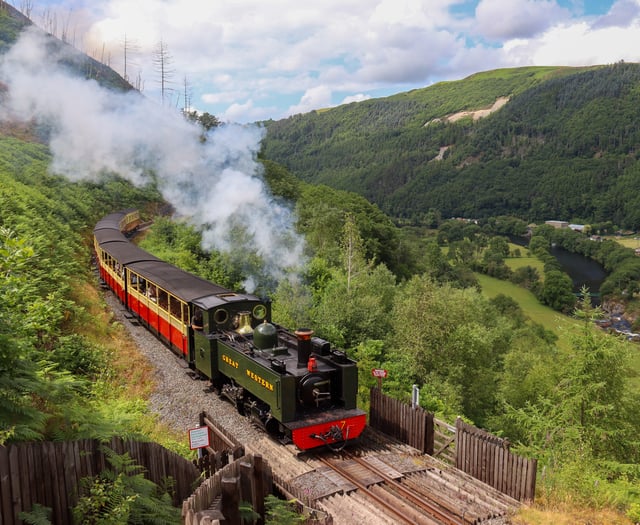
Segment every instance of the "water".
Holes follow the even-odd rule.
[[[551,247],[550,252],[556,259],[564,272],[568,274],[572,280],[573,284],[573,291],[576,293],[580,292],[582,288],[586,286],[591,294],[599,294],[600,287],[607,275],[603,267],[597,262],[580,254],[573,253],[559,247]]]
[[[550,253],[554,256],[560,265],[561,269],[572,279],[573,287],[573,292],[578,294],[585,285],[592,296],[592,304],[597,307],[600,303],[600,287],[607,275],[603,267],[597,262],[583,255],[571,252],[563,248],[555,246],[550,249]],[[521,237],[510,237],[510,241],[516,244],[526,247],[528,246],[528,239]]]

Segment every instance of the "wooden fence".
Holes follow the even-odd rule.
[[[410,405],[384,395],[380,389],[373,387],[370,391],[370,408],[369,425],[429,455],[433,455],[434,449],[434,416],[420,407],[414,409]]]
[[[245,520],[244,523],[264,523],[265,511],[264,500],[266,496],[272,493],[272,472],[268,464],[258,455],[247,455],[229,464],[204,481],[189,498],[183,502],[182,513],[184,525],[218,525],[222,522],[226,525],[241,525],[242,521],[240,508],[241,504],[250,504],[252,508],[260,517],[253,520]]]
[[[533,501],[535,492],[537,461],[519,456],[509,451],[509,442],[457,419],[455,427],[436,419],[421,408],[413,408],[406,403],[392,399],[385,395],[377,388],[372,388],[369,425],[427,454],[436,456],[450,463],[460,470],[520,501]]]
[[[223,471],[227,465],[245,455],[243,446],[230,434],[210,416],[205,412],[201,412],[199,425],[209,427],[210,447],[204,449],[202,456],[193,462],[207,478]],[[331,525],[333,521],[331,515],[314,507],[314,503],[303,490],[278,476],[275,472],[271,471],[273,491],[276,495],[283,497],[288,501],[293,501],[297,512],[305,517],[305,523],[316,525]],[[202,512],[201,517],[203,521],[207,514],[202,508],[199,512],[191,508],[191,513]],[[211,512],[210,516],[218,516],[218,512]],[[213,505],[220,505],[222,501],[215,501]],[[208,507],[208,511],[215,510]]]
[[[114,437],[111,441],[103,443],[96,440],[82,440],[63,442],[28,442],[0,447],[0,525],[16,525],[24,523],[19,519],[19,513],[31,510],[35,503],[52,509],[52,524],[69,525],[72,521],[71,510],[78,501],[80,479],[96,475],[106,468],[112,468],[101,449],[106,446],[121,456],[126,452],[144,471],[145,477],[162,486],[170,476],[174,482],[172,496],[174,505],[178,506],[191,493],[199,481],[200,473],[191,462],[155,443],[147,442],[124,441]]]
[[[502,492],[520,501],[533,501],[535,496],[537,460],[524,458],[513,453],[509,450],[510,445],[508,441],[500,438],[466,423],[459,418],[456,422],[456,467]]]

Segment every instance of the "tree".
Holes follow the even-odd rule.
[[[352,214],[347,213],[345,219],[343,230],[343,235],[341,244],[343,252],[343,262],[347,280],[347,294],[351,293],[351,285],[352,279],[356,277],[358,273],[365,266],[363,244],[356,222]]]
[[[540,235],[536,235],[531,238],[528,248],[533,255],[538,256],[542,253],[543,254],[547,254],[549,251],[550,244],[548,240],[544,236]]]
[[[340,346],[351,349],[367,339],[384,339],[390,328],[389,319],[396,288],[395,276],[383,265],[373,266],[369,265],[364,267],[348,282],[346,270],[332,268],[321,289],[317,288],[312,315],[313,323],[324,336]]]
[[[138,51],[138,46],[135,41],[128,40],[126,32],[123,39],[123,79],[131,84],[128,72],[129,62],[131,53]]]
[[[207,112],[205,112],[199,115],[197,120],[204,129],[207,132],[213,128],[221,125],[220,120],[216,117]]]
[[[546,466],[559,470],[570,467],[610,470],[605,475],[612,480],[625,471],[624,466],[640,462],[637,438],[640,428],[637,411],[640,406],[640,394],[628,384],[630,350],[629,343],[604,333],[595,328],[593,320],[601,314],[591,306],[588,294],[584,290],[574,315],[581,321],[570,333],[571,346],[567,349],[549,348],[541,352],[540,347],[524,348],[518,354],[509,355],[506,362],[506,381],[502,386],[502,393],[512,392],[505,397],[507,411],[501,428],[509,428],[511,437],[518,440]]]
[[[182,111],[186,114],[190,111],[192,94],[191,91],[191,87],[189,83],[186,74],[183,79],[183,98],[184,98]]]
[[[545,273],[540,293],[540,300],[545,304],[558,311],[568,312],[575,306],[576,298],[573,294],[573,285],[569,276],[558,270],[552,270]]]
[[[158,44],[153,57],[153,63],[159,76],[159,80],[158,81],[161,87],[161,99],[163,106],[165,103],[166,94],[170,91],[169,85],[175,71],[172,67],[173,59],[169,52],[167,44],[161,39]]]
[[[493,410],[496,399],[496,388],[501,368],[501,358],[508,348],[512,330],[508,323],[484,297],[474,289],[457,289],[447,284],[440,286],[425,276],[417,276],[410,280],[396,295],[391,321],[392,327],[389,337],[389,368],[394,369],[394,376],[402,379],[396,388],[407,391],[413,383],[420,385],[431,383],[440,385],[440,393],[448,399],[458,398],[466,416],[481,424]],[[437,393],[432,391],[432,398]]]

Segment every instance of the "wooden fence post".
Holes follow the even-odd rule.
[[[226,477],[221,480],[222,512],[225,518],[225,522],[229,525],[241,525],[241,522],[239,508],[239,481],[238,477]]]

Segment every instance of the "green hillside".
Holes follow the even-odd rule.
[[[554,218],[585,222],[613,221],[620,226],[634,229],[640,226],[635,149],[640,137],[638,122],[640,65],[622,63],[591,68],[535,67],[500,70],[476,74],[460,81],[443,83],[386,98],[371,100],[266,123],[268,131],[262,155],[282,164],[303,180],[358,191],[394,217],[422,220],[439,213],[442,217],[459,216],[478,218],[500,215],[515,215],[531,222]],[[501,98],[508,102],[480,119],[456,114],[489,109]]]
[[[128,91],[134,88],[112,69],[79,51],[72,46],[54,37],[49,35],[48,40],[49,50],[52,56],[57,55],[58,64],[75,74],[94,79],[104,86],[113,89]],[[17,40],[21,32],[27,28],[46,34],[43,30],[33,24],[30,19],[21,14],[18,10],[5,2],[0,3],[0,54],[5,53]],[[0,83],[0,92],[2,87]]]

